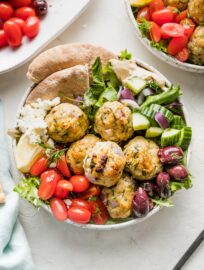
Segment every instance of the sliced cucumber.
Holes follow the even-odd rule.
[[[190,127],[185,127],[181,129],[180,137],[178,142],[177,145],[181,147],[184,151],[185,150],[188,148],[191,141],[192,135],[192,128]]]
[[[133,128],[135,131],[147,129],[149,128],[150,124],[149,120],[144,116],[142,114],[138,113],[134,113],[132,114],[133,124]]]
[[[173,121],[171,123],[171,127],[175,129],[182,129],[185,125],[185,123],[182,117],[178,115],[174,115]]]
[[[169,110],[162,106],[157,104],[153,104],[150,106],[150,110],[152,110],[156,113],[157,112],[161,112],[164,117],[166,118],[169,123],[172,122],[173,118],[174,118],[174,114]]]
[[[151,127],[147,129],[146,132],[145,137],[148,138],[152,138],[160,136],[163,132],[164,130],[162,128],[156,127]]]
[[[161,146],[163,147],[172,145],[172,146],[177,144],[180,138],[180,130],[169,128],[167,128],[167,130],[166,128],[162,134],[161,139]]]
[[[136,95],[143,89],[144,89],[147,83],[145,80],[136,76],[129,78],[127,80],[126,79],[124,83],[126,87],[133,91],[135,95],[136,93]]]

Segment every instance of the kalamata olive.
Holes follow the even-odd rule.
[[[37,15],[42,16],[46,15],[47,14],[48,6],[47,1],[45,0],[33,0],[33,7],[34,7],[37,14]]]
[[[168,173],[164,172],[160,172],[157,176],[156,180],[158,187],[158,193],[161,198],[168,198],[171,194],[171,190],[169,184],[170,179],[170,175]]]
[[[167,147],[160,149],[158,153],[158,156],[161,162],[165,164],[178,164],[183,159],[184,155],[183,151],[180,147],[172,146],[167,146]]]
[[[158,188],[156,184],[152,182],[145,182],[141,183],[141,186],[144,190],[145,191],[147,192],[148,196],[152,197],[156,194],[154,193],[158,193]]]
[[[170,168],[168,168],[166,169],[169,174],[173,179],[182,181],[183,180],[187,179],[188,175],[188,173],[185,167],[184,166],[179,164],[180,165],[176,165]]]
[[[136,216],[139,217],[146,216],[149,211],[149,199],[146,192],[143,188],[139,187],[135,193],[133,199],[133,210]]]

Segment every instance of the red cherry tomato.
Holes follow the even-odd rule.
[[[161,28],[162,35],[164,34],[165,36],[172,37],[179,37],[184,35],[184,28],[180,25],[176,23],[166,23],[162,25]]]
[[[68,217],[67,209],[66,205],[63,200],[62,200],[58,198],[53,198],[50,200],[50,204],[51,210],[55,218],[59,221],[63,221],[67,219]]]
[[[156,11],[152,14],[152,20],[159,25],[163,25],[161,24],[172,22],[173,18],[174,18],[174,14],[173,13],[170,9],[166,8],[164,8],[164,9]]]
[[[108,218],[108,213],[106,208],[104,204],[103,204],[101,200],[93,200],[95,201],[90,201],[89,203],[92,215],[92,218],[96,225],[97,224],[101,225],[105,224]]]
[[[45,171],[47,170],[48,166],[48,159],[46,157],[42,157],[36,161],[31,167],[30,169],[30,173],[35,176],[37,176],[41,174]]]
[[[23,31],[25,23],[25,21],[19,18],[13,17],[14,18],[10,18],[9,21],[11,21],[15,23],[19,26],[23,33]]]
[[[161,32],[160,28],[156,23],[152,22],[151,23],[150,32],[150,36],[151,40],[155,42],[159,42],[161,39]]]
[[[173,20],[176,18],[179,13],[179,11],[176,7],[172,6],[167,6],[167,10],[168,8],[171,12],[172,10],[173,16]]]
[[[183,48],[178,54],[175,55],[177,56],[175,56],[177,60],[182,61],[180,62],[184,62],[188,60],[189,56],[189,52],[187,48]]]
[[[71,207],[79,207],[84,208],[88,210],[90,210],[90,207],[88,202],[83,199],[79,198],[75,198],[77,199],[73,199],[71,200],[72,204],[71,202]]]
[[[167,49],[168,54],[175,56],[177,54],[187,45],[188,39],[185,35],[181,37],[176,37],[172,38],[172,39],[169,43]]]
[[[80,198],[85,199],[89,199],[91,197],[95,196],[99,196],[101,192],[101,190],[99,186],[92,184],[91,184],[89,188],[84,192],[80,194]]]
[[[177,23],[181,23],[179,22],[187,17],[187,10],[185,10],[181,12],[176,16],[175,21]]]
[[[32,2],[32,0],[9,0],[9,1],[12,5],[12,6],[16,8],[28,6],[31,6]]]
[[[150,16],[152,16],[152,14],[156,11],[160,10],[164,8],[164,4],[162,0],[152,0],[149,5],[149,8]]]
[[[7,45],[8,44],[5,32],[3,31],[5,30],[0,30],[0,48],[1,48]]]
[[[35,16],[36,14],[34,9],[30,7],[22,7],[17,9],[16,9],[14,14],[16,15],[14,16],[22,19],[25,20],[30,17]]]
[[[70,207],[68,210],[68,218],[72,221],[78,223],[85,224],[89,222],[91,218],[91,213],[90,211],[86,209],[81,207],[76,206],[74,207]]]
[[[12,17],[14,11],[12,6],[9,3],[5,2],[0,2],[0,19],[5,20],[5,21],[9,19],[11,17]]]
[[[56,179],[57,181],[57,182],[62,179],[63,179],[62,175],[60,173],[53,169],[48,169],[47,171],[43,172],[40,176],[41,180],[43,181],[50,177],[51,175],[51,177]]]
[[[61,180],[57,183],[54,195],[55,197],[63,199],[67,198],[69,194],[69,192],[73,190],[73,186],[69,181],[65,180]]]
[[[7,39],[9,45],[13,47],[18,47],[22,42],[22,32],[19,26],[15,23],[11,21],[6,21],[4,24],[4,29]]]
[[[65,176],[69,178],[71,175],[69,168],[66,161],[65,155],[63,155],[60,160],[57,161],[57,167],[60,172]]]
[[[1,18],[0,20],[0,30],[4,28],[3,27],[4,22]]]
[[[149,21],[150,20],[150,16],[149,9],[148,7],[143,7],[145,8],[140,9],[137,15],[137,20],[140,24],[144,18],[146,20]]]
[[[84,176],[80,175],[77,175],[73,176],[69,179],[70,181],[73,185],[73,191],[76,192],[82,192],[86,191],[89,187],[90,184],[88,179]]]
[[[186,18],[182,20],[181,19],[180,26],[181,24],[184,29],[184,34],[189,38],[192,34],[196,26],[192,19]]]

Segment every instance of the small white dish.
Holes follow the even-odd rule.
[[[166,53],[159,51],[155,48],[150,45],[150,42],[148,38],[142,37],[142,35],[139,29],[138,24],[132,12],[131,6],[130,4],[130,0],[125,0],[126,7],[127,9],[128,15],[132,23],[135,30],[135,33],[137,37],[148,50],[157,57],[163,61],[177,68],[188,71],[198,73],[204,73],[204,66],[201,66],[188,63],[183,63],[177,60],[176,58],[166,54]]]
[[[23,39],[23,44],[19,48],[13,49],[8,46],[0,50],[0,74],[10,71],[20,66],[37,54],[41,50],[65,30],[86,8],[91,0],[79,0],[75,1],[71,0],[48,0],[48,13],[41,21],[39,34],[33,39],[29,41],[25,36]]]

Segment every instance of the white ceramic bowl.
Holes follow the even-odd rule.
[[[122,223],[107,225],[84,224],[80,224],[69,221],[70,220],[64,221],[67,223],[82,228],[98,230],[107,230],[118,229],[130,226],[130,225],[134,225],[144,221],[148,219],[153,215],[157,213],[162,207],[158,206],[148,213],[148,215],[142,218],[136,218]],[[134,58],[137,64],[138,65],[150,71],[152,71],[156,73],[166,81],[166,85],[170,88],[171,84],[169,80],[161,74],[161,73],[151,66],[136,58]],[[34,85],[32,85],[25,93],[19,105],[16,117],[18,117],[20,111],[26,100]],[[13,154],[15,153],[16,145],[16,141],[14,138],[12,142]],[[44,203],[43,208],[51,214],[52,214],[50,208],[46,205]],[[186,112],[184,107],[183,109],[185,117],[186,122],[188,123],[187,116]],[[190,148],[188,152],[187,162],[188,164],[190,157],[190,152],[191,154]],[[23,176],[19,171],[16,175],[19,175],[19,180]]]
[[[183,63],[177,60],[176,58],[169,55],[163,52],[159,51],[155,48],[150,45],[150,42],[148,38],[142,37],[142,35],[139,29],[138,24],[132,12],[131,6],[129,0],[125,0],[126,7],[127,9],[128,15],[132,23],[135,30],[135,33],[137,37],[141,42],[150,52],[163,61],[177,68],[187,71],[198,73],[204,73],[204,66],[201,66],[188,63]]]

